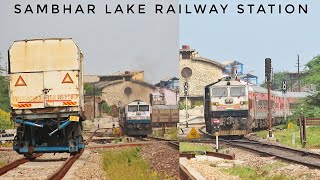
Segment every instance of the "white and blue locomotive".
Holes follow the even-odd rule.
[[[152,109],[151,105],[143,101],[139,100],[136,100],[126,105],[122,110],[122,112],[120,122],[123,134],[130,136],[142,136],[144,137],[152,133],[152,124],[151,117]]]

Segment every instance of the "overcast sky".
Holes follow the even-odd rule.
[[[195,3],[228,3],[230,8],[236,4],[242,3],[245,4],[272,3],[276,4],[297,3],[308,4],[308,15],[279,15],[275,14],[269,15],[244,14],[240,15],[230,11],[225,15],[180,15],[180,45],[187,44],[196,49],[202,56],[216,60],[220,62],[226,60],[236,60],[245,64],[245,69],[259,76],[259,82],[264,81],[264,59],[270,56],[275,71],[287,70],[290,71],[297,71],[296,65],[297,59],[297,55],[300,54],[300,59],[303,65],[320,53],[320,1],[312,0],[303,0],[295,1],[291,0],[255,1],[241,1],[237,0],[233,1],[219,0],[221,1],[195,0],[188,0],[188,4]]]
[[[42,1],[4,0],[0,0],[0,51],[3,57],[3,61],[7,61],[7,50],[14,40],[34,38],[65,37],[71,37],[76,41],[83,52],[85,56],[85,74],[100,75],[107,75],[118,71],[133,70],[144,70],[146,81],[154,83],[166,77],[178,76],[178,51],[179,47],[178,30],[178,15],[153,16],[149,14],[121,15],[105,15],[105,4],[109,4],[111,7],[116,3],[124,4],[129,3],[133,4],[144,3],[148,5],[152,5],[153,1],[130,0],[112,1],[102,0],[98,1],[78,0],[62,0]],[[27,2],[32,5],[48,3],[61,5],[66,4],[85,4],[90,3],[96,5],[96,14],[92,15],[34,15],[15,14],[14,4],[21,4],[21,9],[26,8]],[[177,2],[170,0],[170,3]]]

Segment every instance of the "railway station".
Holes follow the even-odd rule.
[[[163,179],[178,180],[273,179],[277,180],[298,179],[318,180],[320,176],[320,87],[319,22],[320,11],[310,11],[320,6],[320,2],[303,2],[252,3],[226,2],[221,4],[208,2],[195,3],[152,2],[133,2],[127,3],[112,1],[87,4],[74,2],[62,3],[0,1],[0,20],[1,24],[0,43],[0,179],[16,180],[27,179],[41,180],[46,179],[54,180],[69,179],[136,180]]]

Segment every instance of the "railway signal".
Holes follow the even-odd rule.
[[[283,94],[286,94],[287,90],[287,84],[285,80],[283,80],[282,83],[282,90]]]
[[[185,100],[185,104],[186,118],[186,126],[188,129],[188,99],[187,98],[188,94],[188,90],[189,86],[187,80],[184,84],[184,90]]]
[[[282,83],[282,91],[284,99],[284,119],[286,122],[286,111],[287,107],[286,102],[286,96],[287,88],[287,84],[285,80],[283,80]]]
[[[218,142],[219,134],[220,124],[220,120],[218,119],[214,119],[212,120],[212,124],[214,131],[213,130],[214,134],[214,135],[216,139],[216,152],[218,152],[219,146]]]
[[[188,82],[185,82],[184,85],[184,95],[187,96],[188,94],[188,89],[189,87]]]
[[[267,80],[270,80],[271,72],[271,59],[270,58],[266,58],[265,61],[265,75]]]

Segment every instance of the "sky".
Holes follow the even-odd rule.
[[[149,14],[119,15],[105,15],[105,4],[109,5],[111,9],[116,3],[127,4],[127,3],[136,4],[143,2],[148,5],[152,5],[153,1],[129,0],[114,1],[106,0],[95,1],[83,0],[54,0],[50,1],[34,0],[0,0],[0,52],[2,55],[2,66],[7,60],[7,50],[14,40],[38,38],[63,37],[70,37],[74,39],[84,54],[85,59],[84,64],[85,74],[96,75],[108,75],[119,71],[134,70],[145,70],[145,80],[150,83],[155,83],[162,79],[169,77],[178,76],[178,51],[179,47],[178,30],[178,15],[154,16]],[[80,3],[82,5],[90,3],[96,5],[96,14],[74,15],[67,15],[61,14],[57,15],[47,14],[43,15],[33,14],[27,15],[14,13],[14,8],[15,4],[21,4],[21,9],[25,8],[27,4],[33,5],[38,4],[71,4],[75,5]],[[178,1],[170,0],[171,3]]]
[[[268,57],[272,59],[272,64],[275,71],[297,71],[296,64],[298,53],[302,64],[306,63],[319,53],[320,31],[319,15],[320,1],[314,0],[301,0],[297,1],[289,0],[258,1],[248,0],[222,0],[216,1],[210,0],[180,0],[180,3],[197,4],[228,4],[230,8],[240,3],[247,4],[271,3],[280,4],[295,3],[308,4],[308,15],[288,15],[284,14],[260,15],[244,13],[240,15],[230,11],[225,14],[217,14],[206,15],[196,14],[188,15],[184,14],[166,15],[161,16],[150,13],[143,15],[139,14],[131,15],[104,15],[104,4],[109,4],[111,8],[117,3],[124,4],[143,3],[151,6],[155,3],[160,3],[165,5],[170,3],[177,4],[178,0],[123,0],[119,1],[109,0],[92,1],[88,0],[54,0],[50,1],[32,0],[2,0],[0,4],[0,51],[3,61],[7,61],[7,50],[14,40],[34,38],[59,37],[72,37],[77,43],[85,55],[85,74],[96,75],[107,75],[118,71],[135,70],[144,70],[146,82],[155,83],[161,79],[179,75],[178,65],[179,47],[184,44],[188,44],[203,56],[221,62],[227,60],[235,60],[244,63],[245,71],[257,75],[261,83],[264,79],[264,59]],[[80,4],[95,3],[98,12],[93,15],[35,15],[14,14],[14,4],[21,4],[24,8],[27,3],[32,5],[41,4]]]
[[[240,3],[245,4],[251,3],[256,5],[262,3],[267,4],[265,2],[284,5],[288,3],[295,3],[308,4],[308,15],[297,14],[291,15],[281,14],[261,15],[244,13],[240,15],[228,10],[228,14],[192,15],[181,14],[179,20],[180,33],[179,45],[188,44],[203,56],[221,62],[227,60],[235,60],[244,63],[245,71],[257,75],[260,83],[264,81],[264,59],[268,57],[272,59],[272,65],[275,71],[281,71],[285,70],[295,72],[297,71],[297,56],[299,53],[301,63],[305,64],[315,56],[320,54],[320,19],[320,1],[312,0],[308,1],[304,0],[296,1],[289,0],[267,1],[241,1],[237,0],[233,1],[219,0],[220,1],[197,0],[187,0],[188,4],[198,3],[217,4],[223,4],[228,3],[230,7]]]

